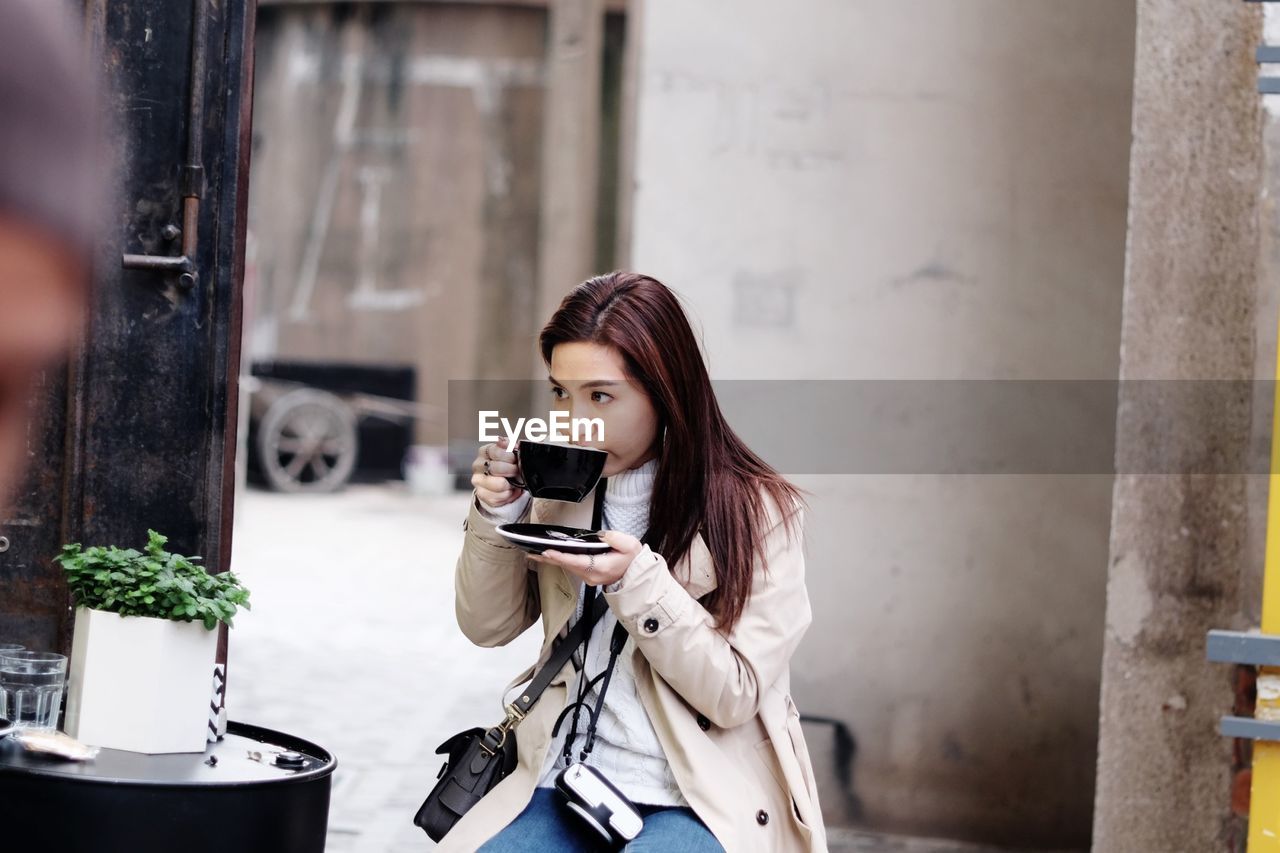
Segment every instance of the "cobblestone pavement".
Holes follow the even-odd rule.
[[[227,701],[230,718],[301,736],[337,755],[327,849],[333,853],[405,853],[433,847],[410,819],[433,782],[440,763],[433,749],[454,731],[499,720],[501,688],[536,657],[538,639],[532,631],[503,649],[474,648],[458,631],[453,612],[453,576],[469,494],[430,499],[409,494],[401,484],[353,487],[335,496],[296,496],[249,490],[241,496],[236,509],[233,568],[252,590],[252,611],[241,615],[231,633]],[[833,829],[831,850],[864,853],[995,853],[988,848]]]
[[[252,591],[252,608],[231,631],[227,689],[229,717],[309,738],[337,755],[330,821],[330,851],[337,853],[386,853],[422,850],[432,846],[410,819],[440,768],[433,749],[456,730],[501,719],[501,688],[536,656],[538,642],[532,631],[504,649],[474,648],[458,630],[453,613],[453,569],[460,545],[468,495],[434,499],[416,497],[399,488],[361,486],[333,496],[297,496],[248,490],[237,506],[233,566]]]

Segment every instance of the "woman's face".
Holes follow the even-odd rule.
[[[576,444],[606,450],[609,454],[603,474],[607,477],[638,466],[657,456],[658,415],[648,396],[640,386],[627,378],[622,357],[616,349],[591,342],[560,343],[553,348],[549,376],[552,410],[566,411],[570,418],[599,418],[604,425],[603,440],[578,440]]]

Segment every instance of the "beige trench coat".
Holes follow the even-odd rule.
[[[715,630],[712,618],[697,600],[716,587],[715,569],[703,538],[696,536],[688,556],[672,568],[646,545],[630,566],[618,590],[604,596],[631,636],[638,691],[685,798],[727,851],[825,851],[826,841],[813,772],[796,708],[789,694],[789,661],[811,620],[800,535],[788,536],[775,505],[768,501],[770,527],[753,578],[752,595],[736,627],[727,635]],[[498,536],[473,499],[456,573],[456,614],[463,633],[479,646],[500,646],[517,637],[541,617],[545,636],[539,663],[548,657],[552,639],[564,633],[577,601],[579,582],[558,567],[534,562]],[[474,851],[513,820],[532,799],[549,746],[554,719],[566,703],[574,671],[570,663],[552,682],[517,730],[519,766],[453,827],[438,849],[445,851]],[[534,521],[590,527],[592,497],[577,504],[534,499],[531,513]],[[532,678],[532,667],[513,684]]]

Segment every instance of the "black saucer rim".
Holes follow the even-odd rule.
[[[579,528],[562,525],[524,522],[514,522],[495,525],[495,531],[507,541],[523,550],[533,553],[541,553],[545,550],[553,550],[584,555],[605,553],[612,549],[602,541],[573,541],[557,540],[541,537],[531,533],[523,533],[511,528],[533,527],[545,530],[558,530],[566,532],[595,532],[585,528]],[[510,534],[542,539],[538,544],[526,542],[513,538]]]

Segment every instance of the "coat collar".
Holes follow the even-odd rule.
[[[701,534],[695,534],[688,553],[671,568],[672,575],[693,598],[698,599],[716,589],[717,583],[714,565],[709,551]],[[532,516],[537,522],[585,528],[590,528],[596,491],[577,503],[539,499],[535,499]],[[571,602],[577,600],[577,582],[560,569],[556,568],[556,584]],[[597,491],[604,485],[597,485]]]

